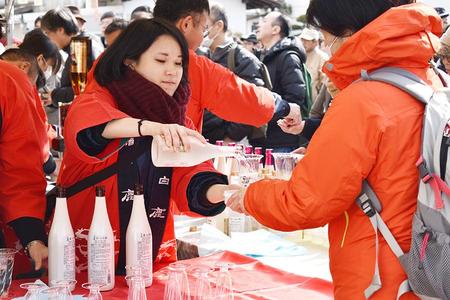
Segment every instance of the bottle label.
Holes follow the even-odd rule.
[[[94,236],[89,246],[89,266],[88,270],[89,276],[89,281],[92,283],[109,285],[112,281],[112,276],[113,276],[111,267],[113,266],[113,262],[111,262],[111,259],[115,259],[111,255],[113,246],[111,242],[106,236]]]
[[[64,246],[64,279],[67,280],[75,280],[75,238],[73,237],[67,237]]]
[[[229,233],[234,232],[245,232],[245,214],[233,213],[232,214],[229,218],[228,222],[229,226]]]
[[[142,267],[144,274],[142,275],[151,277],[152,273],[152,234],[150,233],[141,233],[137,245],[137,256],[139,265]]]

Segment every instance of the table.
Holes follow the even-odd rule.
[[[231,252],[225,251],[216,254],[182,261],[188,265],[199,264],[213,267],[216,263],[232,263],[236,265],[230,272],[232,276],[235,299],[256,299],[260,300],[289,299],[300,299],[323,300],[333,299],[333,292],[332,283],[321,279],[299,276],[266,265],[254,259]],[[167,269],[164,268],[154,273],[153,285],[147,289],[147,295],[148,299],[163,299],[165,282],[167,279]],[[109,292],[102,292],[103,299],[107,300],[126,299],[128,290],[124,277],[117,276],[115,289]],[[9,293],[11,298],[23,296],[26,293],[20,289],[19,285],[27,281],[22,280],[13,282]],[[86,274],[82,274],[77,278],[78,282],[77,286],[73,294],[88,294],[81,287],[81,283],[86,282]]]

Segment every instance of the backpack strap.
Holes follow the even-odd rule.
[[[382,285],[380,276],[378,260],[379,260],[379,244],[378,231],[380,232],[390,248],[397,257],[398,259],[405,254],[381,217],[379,213],[381,210],[381,203],[366,179],[363,183],[362,192],[356,201],[358,205],[369,218],[375,233],[375,268],[371,283],[365,291],[365,295],[366,299],[370,298],[375,292],[381,289]],[[400,285],[396,299],[399,299],[404,294],[410,291],[412,291],[407,280]]]
[[[406,70],[400,68],[390,67],[386,67],[377,70],[373,72],[369,73],[365,70],[361,70],[361,76],[362,80],[367,81],[377,81],[386,83],[396,87],[402,90],[421,102],[427,104],[433,95],[434,91],[430,86],[416,75]]]
[[[237,45],[236,43],[232,43],[230,50],[228,53],[227,58],[227,63],[228,69],[232,71],[234,74],[236,67],[236,53]]]

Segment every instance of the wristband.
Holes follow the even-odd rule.
[[[143,135],[141,131],[141,126],[142,126],[144,121],[146,120],[142,119],[140,120],[139,120],[137,124],[138,124],[138,133],[140,137],[143,137]]]

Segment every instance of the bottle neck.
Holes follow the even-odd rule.
[[[57,197],[56,200],[55,211],[54,220],[60,218],[64,220],[65,219],[69,220],[69,218],[67,206],[67,199],[65,198],[61,198]]]
[[[95,203],[94,214],[93,219],[95,219],[98,217],[104,216],[105,215],[107,216],[106,197],[100,197],[96,196]]]
[[[133,199],[133,205],[132,212],[132,216],[138,214],[136,215],[141,215],[146,216],[146,211],[145,204],[144,195],[135,195]]]

